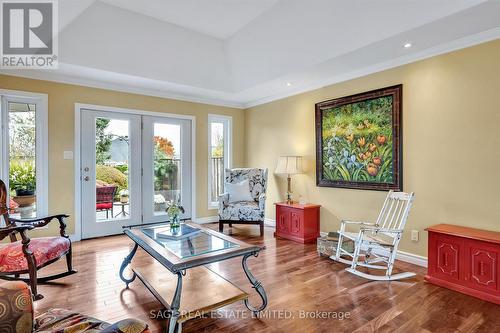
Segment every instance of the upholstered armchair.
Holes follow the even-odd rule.
[[[150,333],[148,326],[143,322],[133,319],[126,319],[111,325],[100,320],[67,310],[61,309],[51,309],[35,317],[34,315],[32,299],[29,287],[23,282],[18,281],[0,282],[0,332],[5,333],[61,333],[65,332],[78,333]]]
[[[236,201],[232,200],[230,193],[223,193],[219,198],[219,208],[218,212],[219,218],[219,231],[223,233],[223,226],[228,223],[231,228],[233,223],[238,224],[256,224],[260,225],[260,234],[262,237],[264,230],[264,218],[268,170],[255,168],[238,168],[236,169],[226,169],[225,182],[231,184],[241,183],[243,181],[248,180],[250,195],[249,200],[241,201]]]

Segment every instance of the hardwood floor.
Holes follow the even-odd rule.
[[[263,283],[268,295],[269,303],[265,317],[253,319],[241,301],[220,309],[213,318],[200,318],[185,322],[182,332],[374,332],[500,332],[500,306],[429,284],[423,281],[424,268],[398,262],[398,268],[419,273],[416,277],[396,282],[370,282],[343,271],[346,266],[317,256],[315,244],[305,245],[273,237],[273,229],[266,227],[264,237],[259,237],[259,227],[243,225],[225,229],[225,233],[245,241],[267,247],[257,258],[249,258],[249,266],[254,275]],[[150,319],[150,312],[161,310],[161,305],[137,279],[127,291],[118,275],[119,266],[133,243],[125,236],[114,236],[74,243],[74,266],[80,273],[39,287],[44,299],[36,302],[35,306],[37,313],[52,307],[65,308],[87,314],[109,322],[114,322],[127,317],[134,317],[148,322],[153,332],[165,332],[167,320]],[[250,301],[259,302],[241,267],[241,259],[237,258],[208,266],[213,270],[233,282],[252,296]],[[65,268],[62,261],[44,269],[46,273]],[[302,318],[306,311],[310,311],[309,315],[320,316],[313,311],[325,311],[321,314],[331,318]],[[146,261],[151,260],[147,254],[139,251],[134,260]],[[342,320],[331,317],[336,315],[346,315]]]

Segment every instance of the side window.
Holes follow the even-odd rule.
[[[209,115],[208,124],[208,153],[209,157],[208,162],[208,209],[214,209],[218,207],[218,198],[224,191],[224,177],[225,169],[231,167],[231,131],[232,119],[231,117],[216,115]]]

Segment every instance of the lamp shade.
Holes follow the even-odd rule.
[[[302,157],[300,156],[281,156],[279,158],[275,172],[275,174],[298,174],[303,173],[302,162]]]

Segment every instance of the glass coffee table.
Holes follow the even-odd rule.
[[[262,247],[249,244],[196,224],[187,221],[184,225],[200,230],[185,237],[172,239],[162,236],[162,232],[170,229],[168,223],[145,224],[125,227],[124,233],[130,237],[135,244],[130,253],[124,260],[120,269],[120,278],[126,283],[126,287],[138,277],[163,306],[169,311],[170,319],[168,333],[181,332],[182,323],[190,319],[203,315],[234,302],[243,300],[246,307],[255,314],[263,310],[267,305],[267,296],[263,286],[250,272],[247,265],[247,259],[252,256],[257,257]],[[259,307],[254,307],[249,304],[248,294],[235,285],[204,266],[208,264],[217,262],[236,257],[242,257],[242,268],[252,286],[261,297],[262,303]],[[154,263],[131,262],[139,246],[154,259]],[[131,264],[132,275],[127,278],[124,273],[125,269]]]

